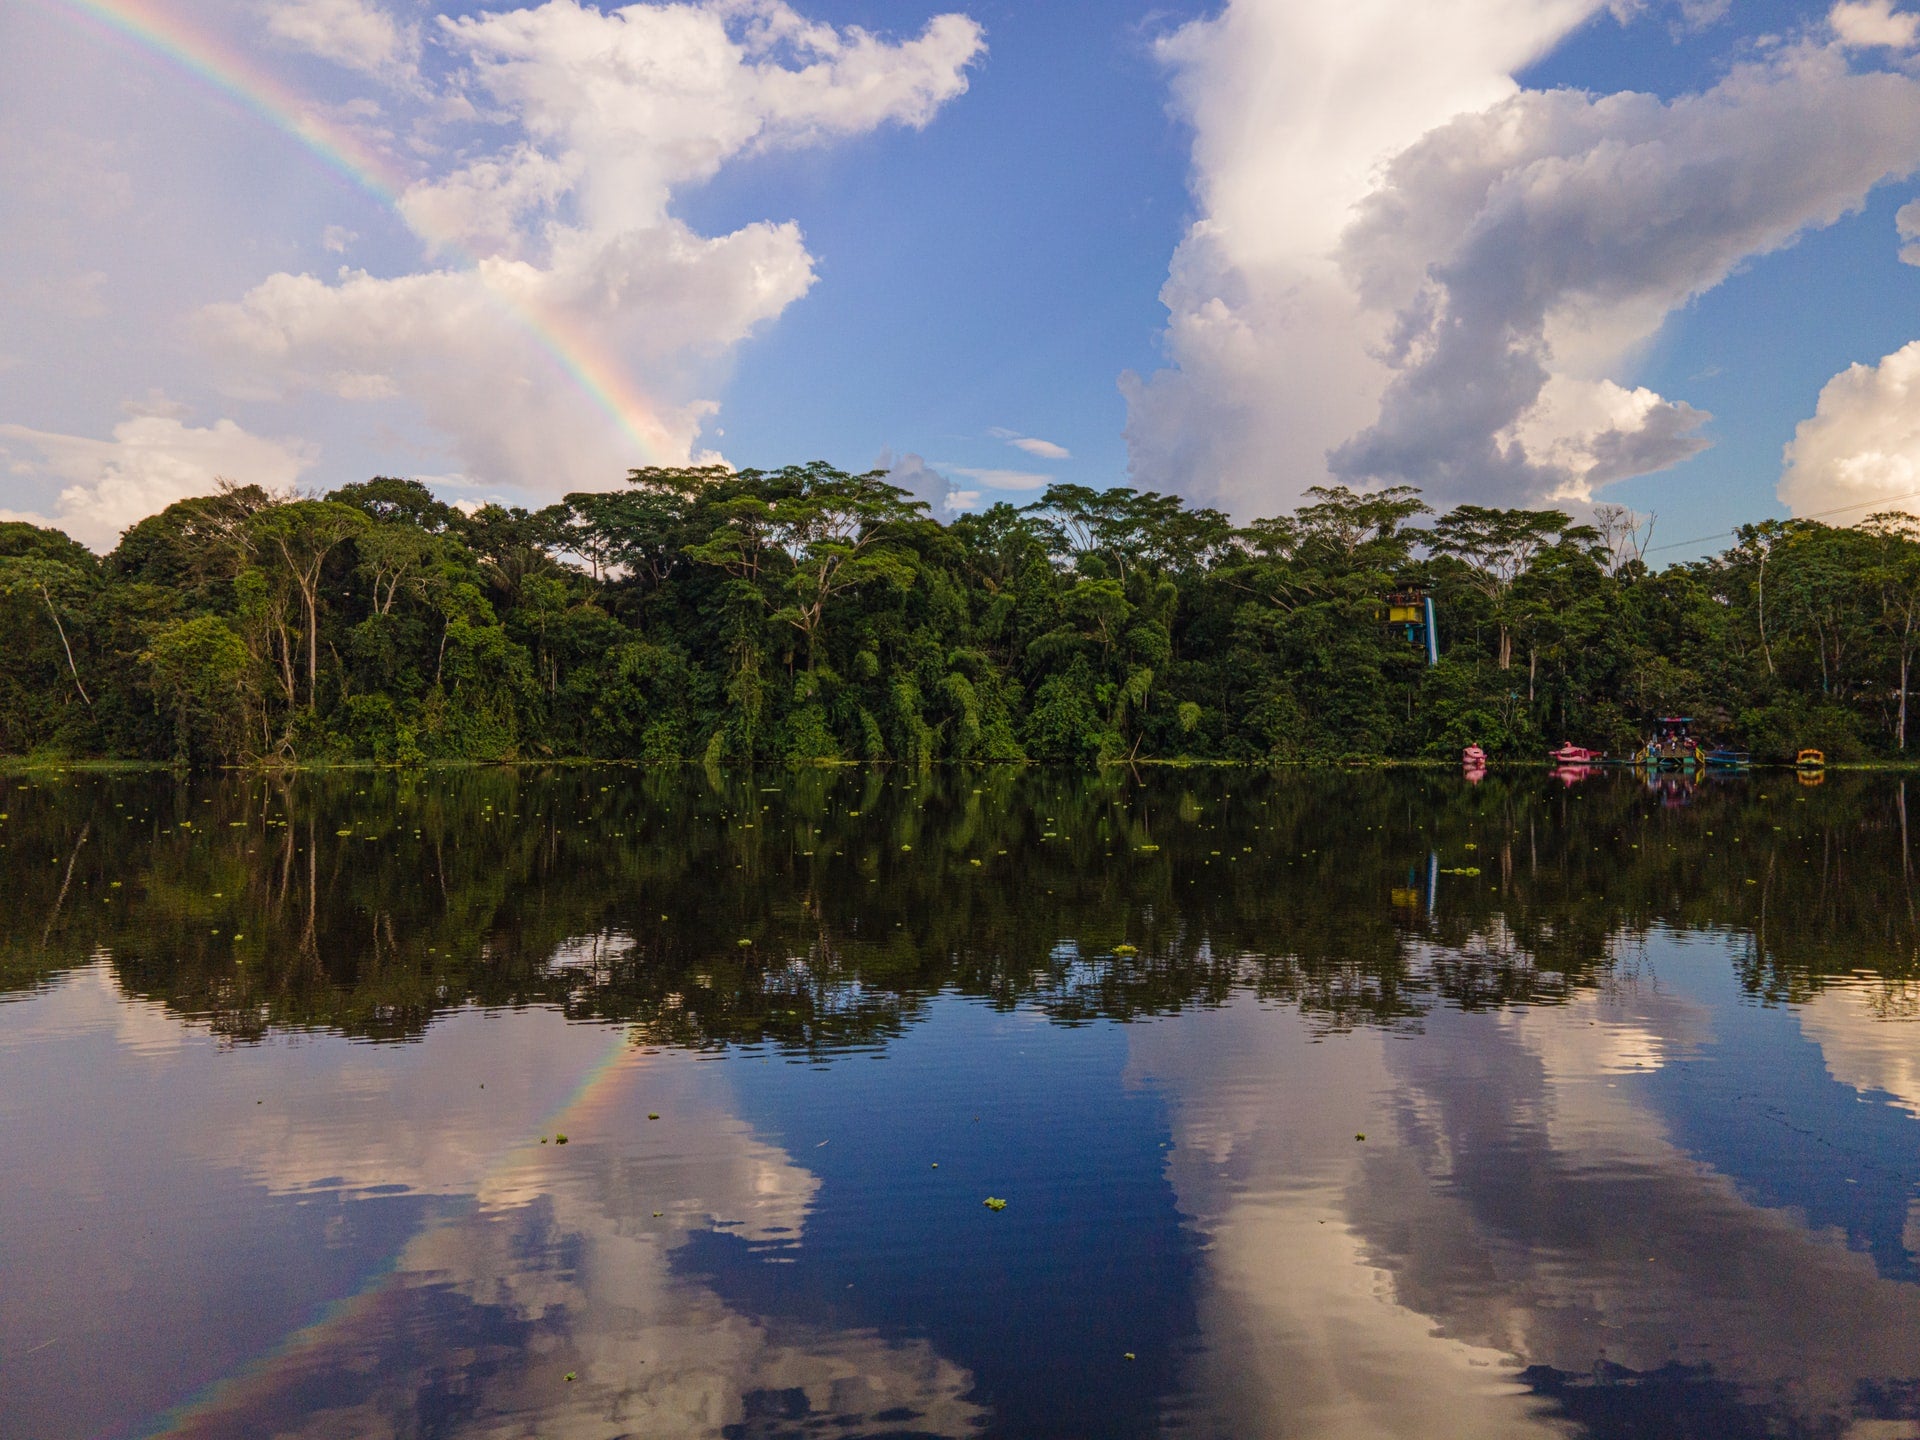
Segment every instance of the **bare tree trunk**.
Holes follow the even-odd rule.
[[[306,592],[308,616],[308,657],[309,687],[308,708],[311,713],[317,706],[317,680],[318,664],[317,641],[317,587],[318,579],[316,574],[314,587]]]
[[[297,704],[297,681],[292,640],[282,617],[276,619],[275,627],[279,640],[279,661],[280,679],[289,708]]]
[[[44,601],[61,639],[73,680],[81,697],[91,711],[91,701],[80,680],[66,632],[59,618],[48,591],[43,584],[40,589]]]
[[[1769,675],[1773,675],[1775,670],[1771,655],[1765,627],[1764,592],[1764,575],[1767,555],[1763,552],[1760,559],[1758,582],[1758,611],[1759,633]]]

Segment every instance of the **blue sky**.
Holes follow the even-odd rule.
[[[378,472],[420,475],[452,498],[538,504],[573,489],[610,488],[638,461],[891,463],[944,516],[1060,480],[1169,489],[1248,518],[1288,508],[1313,483],[1419,484],[1435,504],[1622,504],[1659,514],[1655,545],[1689,541],[1768,514],[1826,514],[1843,524],[1920,489],[1920,272],[1900,256],[1920,232],[1920,22],[1888,0],[1809,5],[1769,0],[1389,0],[935,5],[854,0],[702,0],[601,10],[576,0],[492,7],[381,0],[112,0],[111,8],[226,53],[321,133],[372,157],[404,197],[397,210],[359,189],[252,109],[68,0],[22,0],[0,16],[0,512],[60,525],[91,544],[218,476],[319,489]],[[526,334],[529,314],[618,379],[613,419]]]
[[[831,454],[846,464],[869,464],[882,446],[969,468],[1043,469],[1084,484],[1119,484],[1126,474],[1125,405],[1115,382],[1120,370],[1154,367],[1166,313],[1157,296],[1172,252],[1193,215],[1186,187],[1189,137],[1168,112],[1164,78],[1149,45],[1180,13],[1149,4],[1031,5],[993,3],[968,10],[984,24],[989,52],[964,98],[926,132],[882,135],[846,153],[817,155],[802,167],[771,159],[727,172],[683,207],[700,229],[731,227],[764,212],[798,217],[823,263],[824,283],[762,341],[742,352],[727,423],[728,452],[744,464],[778,464],[796,454]],[[1042,467],[989,433],[998,427],[1049,439],[1071,450],[1072,461]],[[901,6],[834,3],[812,11],[837,23],[884,24]]]

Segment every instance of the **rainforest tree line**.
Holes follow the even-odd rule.
[[[1742,527],[1722,554],[1653,569],[1631,516],[1604,510],[1594,526],[1557,511],[1460,507],[1435,516],[1414,490],[1315,489],[1295,512],[1245,525],[1156,493],[1057,485],[1023,509],[1003,504],[941,524],[881,473],[851,475],[819,463],[776,470],[638,469],[619,492],[577,494],[538,512],[492,506],[463,514],[414,482],[382,477],[312,498],[229,484],[140,522],[102,559],[55,530],[0,523],[0,753],[141,758],[190,764],[599,758],[725,764],[849,761],[1094,763],[1184,757],[1271,764],[1453,755],[1471,741],[1498,755],[1531,755],[1565,738],[1623,753],[1658,713],[1691,713],[1705,734],[1773,759],[1814,744],[1836,759],[1903,756],[1920,631],[1920,522],[1883,514],[1851,528],[1778,520]],[[1387,616],[1387,596],[1412,589],[1436,598],[1442,661],[1436,668]]]

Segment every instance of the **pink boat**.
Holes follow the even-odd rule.
[[[1604,752],[1580,747],[1569,742],[1563,742],[1562,746],[1548,753],[1548,760],[1555,765],[1580,765],[1597,763],[1604,759]]]
[[[1483,749],[1476,744],[1472,744],[1465,748],[1462,755],[1463,768],[1484,770],[1488,762],[1488,758]]]

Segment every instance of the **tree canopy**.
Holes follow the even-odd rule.
[[[189,764],[578,757],[743,764],[847,761],[1092,763],[1174,757],[1264,763],[1445,756],[1474,741],[1493,753],[1532,755],[1565,738],[1622,753],[1659,712],[1687,711],[1711,738],[1779,758],[1809,744],[1841,759],[1903,754],[1920,621],[1920,529],[1908,516],[1878,515],[1854,528],[1776,520],[1743,527],[1721,554],[1653,570],[1644,519],[1611,507],[1583,526],[1564,513],[1463,506],[1435,516],[1414,489],[1316,488],[1297,510],[1245,524],[1152,491],[1057,484],[1024,509],[1002,504],[941,523],[882,473],[850,474],[819,462],[765,471],[705,467],[636,469],[616,492],[574,494],[543,510],[450,508],[417,482],[383,476],[312,498],[229,484],[138,523],[102,558],[53,530],[0,523],[0,752],[143,758]],[[1386,619],[1389,595],[1428,593],[1439,609],[1440,665]]]

